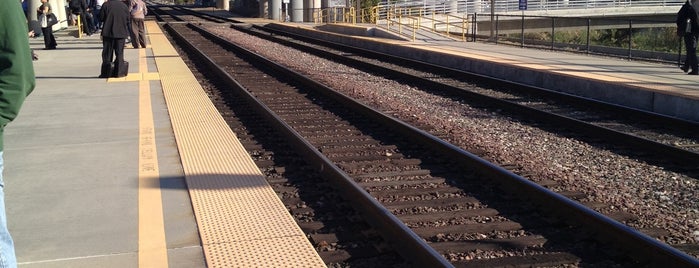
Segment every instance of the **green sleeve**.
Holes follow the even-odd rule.
[[[35,88],[35,77],[30,47],[29,47],[27,22],[19,1],[4,1],[3,8],[0,8],[0,128],[2,128],[16,117],[26,97]]]

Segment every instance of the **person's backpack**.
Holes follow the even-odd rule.
[[[70,0],[69,5],[69,7],[72,13],[75,14],[79,14],[82,12],[82,8],[81,1],[83,0]]]

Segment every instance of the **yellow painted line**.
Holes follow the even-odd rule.
[[[587,71],[564,70],[560,71],[552,71],[558,73],[569,75],[577,77],[581,77],[589,79],[594,80],[609,82],[624,83],[628,83],[635,82],[633,80],[614,76]]]
[[[156,21],[146,21],[154,58],[161,76],[161,83],[192,204],[207,267],[213,268],[254,267],[327,267],[292,216],[268,183],[261,172],[216,108],[193,74],[162,32]]]
[[[140,72],[136,73],[130,73],[125,77],[116,78],[112,77],[107,79],[107,83],[118,82],[136,81],[149,80],[160,80],[160,78],[159,73],[155,72],[154,73],[148,72]]]
[[[151,102],[149,80],[139,80],[139,195],[139,224],[138,253],[139,267],[150,268],[168,267],[167,250],[165,236],[159,172],[154,129],[154,123]],[[145,50],[139,50],[139,70],[146,70],[147,66],[145,55]]]
[[[145,49],[139,49],[139,73],[128,73],[127,76],[118,78],[112,77],[108,78],[107,81],[108,83],[115,82],[138,81],[149,80],[160,80],[159,73],[155,72],[148,72],[147,69],[145,54]]]

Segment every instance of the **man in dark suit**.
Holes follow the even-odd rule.
[[[116,56],[113,67],[116,71],[113,73],[119,73],[120,68],[123,68],[124,62],[124,51],[125,39],[129,36],[128,23],[130,19],[130,12],[127,3],[120,0],[109,0],[103,4],[100,14],[100,19],[103,24],[103,28],[101,35],[103,41],[102,60],[102,70],[99,78],[105,78],[110,77],[112,73],[111,65],[113,57]]]

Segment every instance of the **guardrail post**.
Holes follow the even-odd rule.
[[[591,20],[589,17],[587,20],[587,30],[586,47],[586,51],[589,55],[590,51],[590,43],[591,25]]]
[[[521,27],[521,47],[524,47],[524,40],[525,42],[524,33],[525,23],[525,19],[524,15],[522,15],[521,24],[522,22]]]
[[[416,35],[417,29],[419,26],[419,22],[414,21],[413,24],[413,31],[412,40],[413,42],[416,41]]]
[[[496,45],[497,43],[498,45],[499,30],[498,32],[499,20],[499,15],[496,15],[495,18],[495,36],[493,37]],[[492,24],[491,22],[491,26],[492,28]],[[491,27],[491,31],[492,33],[492,29]]]
[[[628,59],[631,59],[632,57],[632,39],[633,35],[632,30],[632,20],[629,20],[629,30],[628,39],[629,37],[628,44]]]
[[[371,9],[370,20],[373,19],[375,24],[378,25],[379,23],[378,7],[374,7]]]
[[[468,20],[468,15],[466,14],[464,14],[464,16],[462,20],[462,41],[466,41],[467,26]]]
[[[554,50],[555,48],[555,17],[552,17],[551,20],[552,21],[551,28],[552,28],[551,35],[551,49]]]
[[[77,16],[77,22],[78,34],[78,38],[82,38],[83,32],[83,27],[81,21],[81,16]]]
[[[444,14],[446,15],[446,32],[447,36],[450,36],[449,28],[450,28],[449,20],[449,16],[448,14]]]
[[[473,18],[472,29],[472,36],[473,42],[476,42],[476,38],[477,38],[476,34],[477,30],[477,13],[474,12]]]

